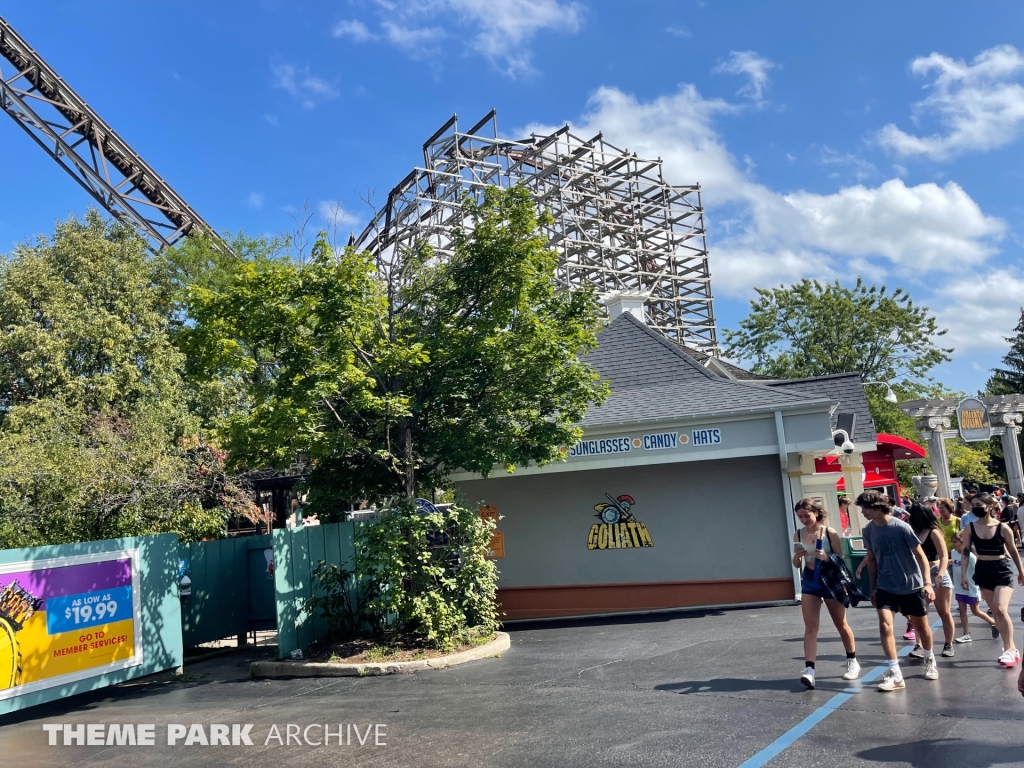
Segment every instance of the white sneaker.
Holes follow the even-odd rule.
[[[811,667],[806,667],[800,678],[800,682],[809,689],[815,689],[815,669]]]
[[[972,636],[968,633],[954,639],[956,643],[968,643],[972,642]]]
[[[847,669],[845,673],[842,677],[845,680],[855,680],[859,677],[861,670],[861,666],[856,658],[847,659]]]
[[[1003,666],[1007,668],[1011,668],[1015,666],[1020,659],[1020,653],[1015,649],[1006,651],[999,657],[998,662]]]
[[[929,680],[937,680],[939,676],[937,668],[936,658],[932,657],[925,662],[925,678]]]
[[[882,682],[877,686],[878,690],[887,692],[901,689],[905,689],[905,683],[901,674],[889,668],[883,675]]]

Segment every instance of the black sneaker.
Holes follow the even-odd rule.
[[[941,656],[946,657],[955,657],[954,649],[952,644],[945,644],[941,653]]]
[[[993,639],[998,639],[1000,636],[998,628],[994,625],[993,624],[990,628],[991,630],[991,634]]]
[[[924,652],[922,647],[920,644],[916,644],[913,649],[908,653],[909,657],[918,660],[924,659]]]

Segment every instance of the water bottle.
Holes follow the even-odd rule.
[[[815,565],[813,581],[814,586],[816,587],[820,586],[820,573],[822,561],[816,558],[815,561]],[[823,537],[816,540],[816,550],[819,551],[823,550],[824,541]]]

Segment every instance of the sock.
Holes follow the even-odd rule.
[[[847,656],[848,659],[856,659],[856,653],[855,651],[853,652],[847,652],[846,656]]]
[[[806,661],[804,666],[811,668],[811,669],[815,669],[815,662],[811,661]]]
[[[924,651],[924,658],[926,661],[932,659],[934,659],[934,656],[933,649],[928,649]]]
[[[901,676],[900,672],[899,663],[898,659],[887,660],[887,663],[889,670],[896,672],[898,676]]]

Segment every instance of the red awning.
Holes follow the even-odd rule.
[[[883,433],[877,434],[877,443],[879,447],[886,446],[892,450],[893,458],[899,460],[925,458],[927,453],[922,447],[913,442],[902,437]]]
[[[868,472],[865,476],[863,484],[865,488],[880,487],[897,484],[892,478],[886,478],[874,473]],[[840,491],[845,490],[845,480],[841,475],[837,482],[836,488]]]

